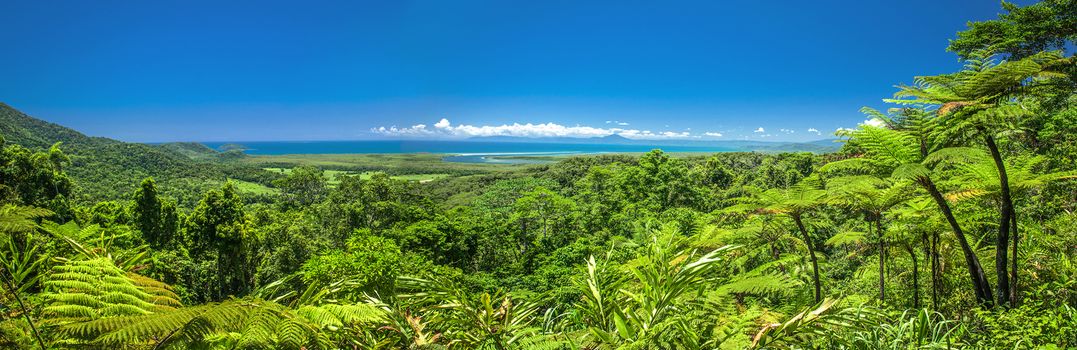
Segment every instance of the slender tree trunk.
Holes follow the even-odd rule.
[[[885,272],[886,248],[884,236],[881,225],[881,214],[873,213],[874,217],[874,228],[878,239],[879,273],[879,289],[880,301],[885,301]]]
[[[909,244],[905,242],[904,246],[909,254],[912,262],[913,276],[914,302],[914,308],[919,309],[920,307],[920,298],[919,277],[918,260],[913,247]]]
[[[925,176],[919,179],[924,188],[929,192],[939,207],[954,233],[962,249],[977,300],[985,306],[989,307],[993,305],[993,301],[991,288],[984,271],[974,251],[969,244],[960,225],[953,214],[948,203],[941,193],[930,178]]]
[[[937,311],[939,307],[938,299],[939,283],[939,268],[940,262],[938,250],[939,235],[937,231],[932,233],[931,252],[931,261],[932,283],[932,299],[933,309]]]
[[[7,275],[11,273],[7,269],[3,269],[3,273],[0,273],[0,276],[12,295],[16,300],[21,310],[26,321],[31,329],[34,336],[42,350],[47,349],[45,344],[31,317],[29,308],[27,308],[19,294],[18,288],[14,285],[13,278],[9,279]]]
[[[930,259],[931,278],[932,284],[932,308],[937,311],[939,307],[938,299],[939,271],[939,267],[940,263],[938,249],[939,232],[932,232],[929,252],[925,252],[925,259]],[[927,157],[928,153],[928,146],[926,141],[922,136],[919,140],[919,147],[921,159]],[[949,207],[945,200],[940,201],[939,197],[932,193],[932,196],[943,211],[949,213]],[[939,192],[930,178],[925,177],[921,182],[925,188],[930,187],[936,192]],[[956,221],[951,219],[952,212],[947,218],[952,227],[955,228],[955,232],[960,232],[960,228]],[[927,237],[925,233],[923,237],[925,241],[925,249],[927,249]]]
[[[1008,254],[1009,236],[1013,206],[1005,165],[994,139],[983,127],[979,129],[984,135],[984,140],[989,150],[999,174],[1001,200],[998,233],[996,239],[996,271],[997,281],[996,296],[998,305],[1012,305],[1010,293]]]
[[[819,270],[817,258],[813,246],[812,240],[803,223],[800,215],[791,215],[793,218],[800,232],[801,232],[806,245],[808,247],[810,259],[812,264],[813,270],[814,294],[816,303],[821,302],[821,286]]]
[[[768,245],[770,246],[771,254],[773,260],[776,261],[780,259],[780,252],[774,242],[773,241]],[[786,273],[786,269],[784,265],[785,264],[779,264],[778,267],[780,271],[782,274]]]
[[[1013,245],[1012,249],[1011,266],[1010,297],[1010,303],[1011,307],[1016,307],[1018,303],[1018,242],[1019,238],[1018,233],[1018,224],[1016,206],[1014,209],[1014,213],[1011,217],[1012,226],[1011,231]]]
[[[931,262],[930,261],[932,258],[930,246],[930,239],[926,231],[921,232],[921,246],[923,253],[925,257],[925,264],[927,264],[930,269]],[[933,273],[933,269],[928,271]]]

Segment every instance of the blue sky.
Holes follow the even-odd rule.
[[[88,134],[142,142],[169,141],[334,140],[401,137],[452,138],[489,134],[582,136],[621,133],[628,137],[779,140],[812,140],[830,136],[835,129],[863,123],[860,106],[886,107],[879,100],[892,95],[896,83],[910,82],[915,75],[945,73],[961,67],[955,55],[944,50],[948,40],[969,21],[996,18],[999,2],[980,0],[846,1],[608,1],[309,1],[305,2],[141,1],[6,1],[0,2],[0,100],[41,119],[73,127]]]

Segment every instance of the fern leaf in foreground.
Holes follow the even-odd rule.
[[[374,306],[366,304],[342,305],[303,306],[294,310],[273,302],[258,300],[232,300],[223,302],[176,309],[163,313],[134,316],[114,317],[69,324],[59,328],[61,332],[91,344],[106,345],[153,345],[162,348],[188,348],[198,345],[219,345],[229,348],[252,349],[320,349],[335,348],[332,333],[347,327],[380,324],[385,318],[384,312]]]
[[[43,312],[48,323],[60,324],[112,317],[145,315],[171,310],[180,305],[178,298],[167,285],[143,276],[123,271],[108,257],[89,260],[70,260],[55,267],[47,280],[43,283],[47,290],[45,297],[48,303]]]

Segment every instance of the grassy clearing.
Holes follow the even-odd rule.
[[[415,154],[314,154],[292,155],[263,155],[247,157],[239,161],[260,167],[268,171],[287,174],[296,166],[314,166],[324,171],[329,185],[334,186],[340,182],[339,177],[343,175],[357,175],[363,178],[368,178],[375,172],[385,172],[395,179],[420,182],[424,183],[436,180],[464,176],[503,173],[527,169],[530,165],[466,163],[446,162],[441,159],[445,156],[440,154],[417,153]]]
[[[327,183],[331,186],[338,184],[341,176],[348,175],[358,175],[362,179],[367,179],[377,172],[373,171],[357,172],[341,170],[323,170]],[[426,182],[451,176],[450,174],[442,173],[434,173],[430,174],[417,174],[395,175],[389,176],[393,179],[411,181]],[[290,168],[286,168],[268,167],[270,168],[262,168],[267,171],[288,175],[293,170]]]
[[[280,190],[257,183],[235,179],[229,179],[235,186],[238,191],[242,193],[246,193],[258,195],[272,195],[279,194]],[[220,186],[218,184],[214,186]]]
[[[264,168],[289,168],[301,165],[309,165],[328,170],[345,170],[354,172],[383,171],[392,175],[427,174],[467,174],[486,173],[500,171],[509,171],[525,167],[521,165],[469,163],[456,163],[442,161],[443,155],[439,154],[418,153],[414,154],[313,154],[291,155],[260,155],[247,157],[241,161]]]
[[[425,182],[432,181],[438,179],[445,178],[451,176],[448,174],[412,174],[410,175],[405,175],[391,176],[395,179],[412,181]],[[370,173],[365,173],[361,176],[368,177]]]

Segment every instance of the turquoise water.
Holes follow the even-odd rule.
[[[625,153],[646,152],[656,148],[669,152],[728,152],[734,149],[719,147],[666,146],[650,145],[543,143],[508,142],[452,141],[382,140],[377,141],[317,141],[303,142],[293,141],[251,142],[203,142],[206,146],[216,149],[225,144],[233,143],[246,146],[245,152],[254,155],[309,154],[381,154],[426,153],[446,154],[445,161],[477,163],[527,163],[535,160],[498,158],[498,156],[594,154],[607,153]]]

